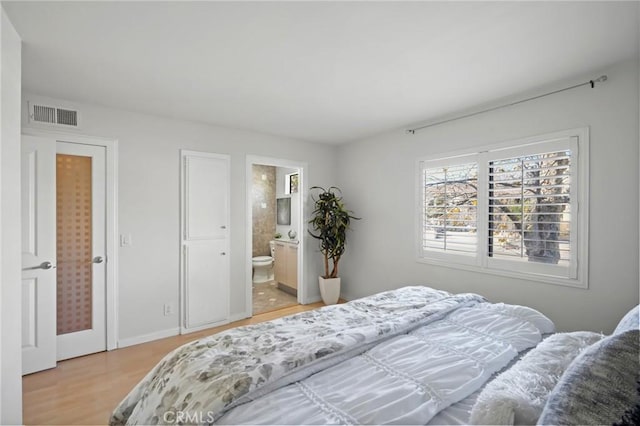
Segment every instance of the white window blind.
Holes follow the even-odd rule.
[[[567,265],[570,258],[571,170],[571,151],[558,151],[493,161],[489,162],[489,256],[509,258],[510,257],[525,258],[535,262]]]
[[[440,159],[424,159],[419,162],[421,198],[420,203],[420,259],[431,260],[442,263],[464,264],[490,272],[517,276],[534,275],[542,281],[586,287],[588,218],[586,210],[577,208],[587,202],[587,180],[588,157],[584,148],[579,157],[578,146],[588,146],[586,128],[537,138],[531,138],[519,144],[494,146],[483,151],[458,157],[447,157]]]

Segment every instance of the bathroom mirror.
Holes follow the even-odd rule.
[[[277,198],[277,225],[291,225],[291,198]]]

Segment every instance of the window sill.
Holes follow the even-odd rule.
[[[567,278],[531,273],[526,273],[508,270],[504,270],[481,267],[481,266],[453,262],[419,257],[415,260],[419,263],[422,263],[454,269],[513,278],[536,282],[582,289],[588,289],[588,277],[586,276],[576,279]]]

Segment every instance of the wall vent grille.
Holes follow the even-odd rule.
[[[33,112],[33,120],[46,123],[51,123],[56,124],[55,108],[39,105],[34,105]]]
[[[57,123],[67,125],[73,126],[77,126],[77,111],[57,108]]]
[[[30,110],[29,113],[29,118],[31,122],[55,125],[59,125],[67,127],[78,127],[78,111],[65,108],[61,108],[33,103],[29,103]]]

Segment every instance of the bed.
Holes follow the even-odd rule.
[[[638,378],[638,332],[637,309],[629,314],[611,337],[589,332],[554,333],[554,324],[541,313],[528,307],[488,302],[477,294],[454,294],[422,286],[409,286],[356,300],[263,323],[231,329],[185,345],[169,353],[115,408],[110,424],[493,424],[575,423],[570,412],[576,398],[593,399],[593,395],[570,395],[577,380],[585,376],[584,371],[572,367],[591,351],[601,355],[603,348],[616,355],[623,392],[601,402],[610,408],[612,398],[619,401],[609,423],[632,416]],[[583,416],[580,423],[602,423],[600,418]]]

